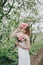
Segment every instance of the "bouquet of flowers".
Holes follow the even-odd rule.
[[[17,36],[18,40],[23,41],[24,41],[24,38],[22,33],[18,33]]]

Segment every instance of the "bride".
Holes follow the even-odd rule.
[[[17,44],[18,50],[18,57],[19,55],[18,61],[18,65],[31,65],[30,60],[30,58],[29,51],[31,47],[30,44],[30,32],[29,25],[26,23],[21,23],[19,27],[11,34],[11,37],[15,36],[17,39],[16,46]]]

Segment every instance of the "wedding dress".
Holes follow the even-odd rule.
[[[18,61],[18,65],[32,65],[30,63],[30,59],[29,50],[27,50],[23,49],[18,46],[18,54],[19,58]],[[18,43],[21,45],[22,45],[26,47],[25,41],[21,42]]]

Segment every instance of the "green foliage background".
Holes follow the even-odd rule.
[[[18,63],[18,57],[17,46],[15,49],[15,43],[16,39],[14,38],[9,38],[10,32],[14,31],[17,27],[20,22],[30,22],[31,23],[32,22],[33,23],[37,21],[38,21],[37,15],[38,15],[37,5],[36,7],[37,3],[34,1],[36,0],[28,0],[30,1],[26,0],[28,1],[20,0],[11,0],[13,1],[11,5],[7,0],[0,0],[0,65],[17,65]],[[27,10],[31,10],[29,11],[34,15],[30,15],[23,18],[21,17],[21,20],[20,17],[21,15],[20,15],[22,9],[23,9],[25,13]],[[32,50],[29,52],[32,54],[34,50],[35,49],[36,51],[36,48],[39,46],[35,45],[36,46],[38,46],[35,48],[34,47],[32,44]],[[4,16],[6,18],[7,22],[7,23],[3,20]],[[18,5],[16,6],[14,6],[14,3],[18,3]],[[10,13],[12,10],[13,8],[13,11],[10,15]],[[4,10],[4,8],[7,8],[7,10]],[[7,3],[7,4],[6,5],[6,3]]]

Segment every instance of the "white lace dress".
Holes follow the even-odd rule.
[[[18,65],[32,65],[30,63],[30,59],[29,50],[21,49],[23,48],[18,47],[18,54],[19,58],[18,61]],[[23,41],[24,42],[19,42],[20,45],[26,46],[25,42]]]

